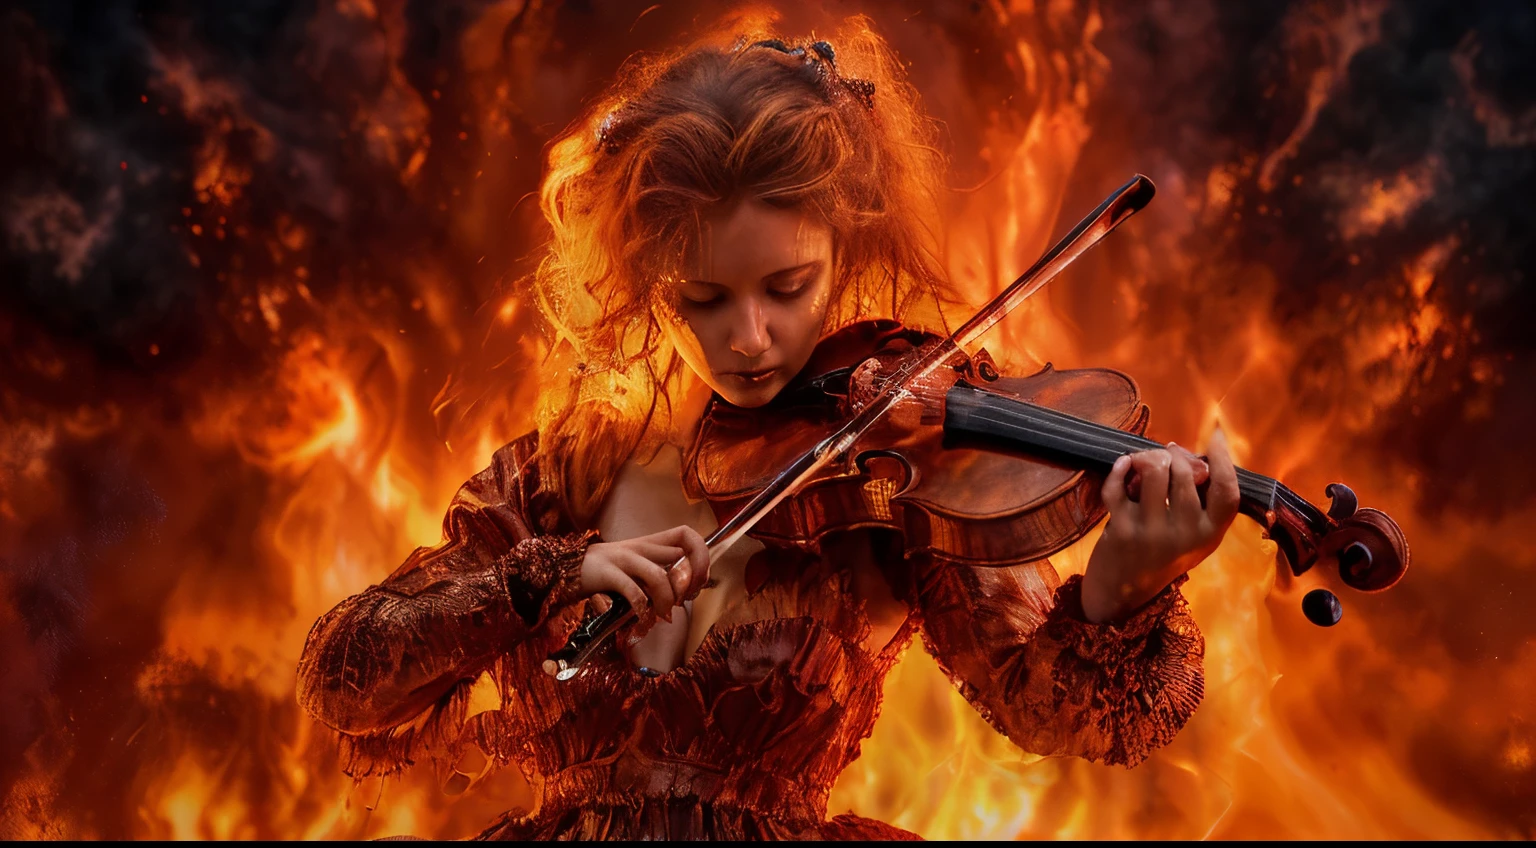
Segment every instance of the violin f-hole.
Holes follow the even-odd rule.
[[[885,460],[892,461],[902,469],[902,474],[891,496],[893,499],[907,493],[917,484],[920,473],[905,456],[895,450],[874,449],[860,452],[855,459],[855,464],[860,473],[871,474],[870,460]]]

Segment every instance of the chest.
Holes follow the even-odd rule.
[[[706,538],[719,526],[707,502],[690,500],[684,493],[681,474],[681,454],[675,447],[666,446],[648,463],[628,462],[621,468],[599,514],[596,526],[604,539],[613,541],[638,537],[686,524]],[[747,537],[716,556],[711,566],[709,585],[696,598],[673,610],[671,623],[658,622],[640,643],[629,648],[632,663],[666,672],[678,666],[693,653],[724,612],[745,598],[745,565],[752,555],[763,549],[761,544]]]
[[[773,568],[774,557],[764,556],[763,544],[746,537],[714,558],[707,587],[694,599],[673,610],[672,623],[659,622],[628,652],[631,663],[667,673],[687,661],[718,625],[809,613],[813,603],[803,610],[780,609],[779,603],[753,604],[749,590],[762,583],[764,574],[749,574],[748,564],[755,561],[755,568]],[[681,452],[668,445],[647,463],[629,462],[621,468],[599,514],[596,527],[607,541],[639,537],[684,524],[706,537],[719,525],[707,502],[690,500],[683,491]],[[906,605],[896,600],[863,533],[827,540],[822,557],[846,576],[839,591],[827,586],[827,593],[852,592],[850,599],[867,621],[865,647],[877,654],[894,635],[908,613]]]

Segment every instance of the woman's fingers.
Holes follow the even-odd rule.
[[[655,614],[664,620],[671,621],[672,608],[677,604],[670,580],[665,568],[632,551],[625,551],[619,566],[643,587]]]
[[[1166,515],[1170,476],[1171,454],[1166,450],[1159,449],[1139,452],[1131,455],[1131,461],[1141,480],[1139,506],[1142,515],[1157,516]]]
[[[1178,449],[1174,443],[1169,443],[1170,465],[1170,487],[1168,491],[1168,501],[1172,517],[1176,526],[1196,527],[1203,516],[1203,510],[1196,487],[1196,459],[1189,452]]]
[[[650,613],[670,623],[674,607],[695,595],[707,584],[709,568],[709,551],[701,535],[690,527],[680,526],[626,541],[593,545],[588,552],[590,564],[584,566],[583,588],[590,592],[614,591],[622,594],[641,618]],[[602,600],[596,608],[600,614],[612,605]]]
[[[685,554],[684,550],[678,546],[649,541],[642,538],[622,543],[626,547],[653,562],[664,567],[669,567]]]
[[[625,598],[631,609],[636,615],[643,616],[650,605],[645,591],[640,584],[620,567],[615,564],[611,564],[611,571],[607,576],[605,582],[609,584],[604,591],[613,591]],[[598,603],[607,603],[608,599],[604,598]],[[600,593],[597,597],[602,597]]]
[[[687,592],[691,583],[691,570],[684,559],[666,572],[669,580],[674,598],[679,605],[687,596]]]
[[[686,587],[678,596],[679,600],[692,598],[706,586],[709,577],[710,565],[710,555],[704,539],[696,530],[686,525],[680,525],[645,538],[680,548],[686,553],[687,561],[686,567],[688,580]]]
[[[1126,478],[1132,466],[1130,455],[1122,455],[1116,459],[1101,489],[1101,497],[1113,516],[1129,510],[1133,505],[1129,498],[1126,487]]]
[[[1176,456],[1182,455],[1189,460],[1193,469],[1193,482],[1197,488],[1207,483],[1210,477],[1209,468],[1205,460],[1182,446],[1169,442],[1168,450]]]
[[[1207,513],[1215,526],[1224,530],[1237,515],[1240,503],[1240,493],[1235,466],[1230,455],[1223,429],[1217,427],[1211,437],[1207,451],[1210,469],[1210,484],[1207,494]]]
[[[638,539],[625,543],[626,547],[665,570],[675,598],[683,598],[690,583],[691,571],[686,562],[684,548]]]

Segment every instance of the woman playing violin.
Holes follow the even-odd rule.
[[[1211,440],[1208,466],[1177,446],[1120,457],[1099,490],[1111,518],[1082,576],[1062,582],[1047,560],[972,567],[905,550],[895,533],[850,529],[792,549],[745,538],[711,562],[703,540],[717,519],[697,493],[693,440],[710,409],[759,410],[796,385],[821,341],[837,329],[878,316],[931,327],[952,295],[940,270],[942,156],[896,58],[879,38],[861,27],[837,45],[744,39],[630,63],[617,84],[552,144],[541,204],[554,235],[534,283],[568,369],[546,396],[537,430],[505,446],[452,500],[441,545],[417,550],[385,581],[343,601],[312,628],[299,669],[300,702],[343,737],[353,774],[389,772],[424,754],[476,744],[500,762],[516,762],[540,793],[535,810],[507,812],[480,834],[486,838],[898,838],[912,834],[850,813],[827,819],[827,793],[875,725],[884,678],[916,635],[981,715],[1026,751],[1134,766],[1179,731],[1201,700],[1203,641],[1178,590],[1185,574],[1215,549],[1238,510],[1238,482],[1222,438]],[[608,606],[607,592],[626,598],[640,617],[569,681],[556,681],[541,666],[585,617]],[[471,684],[487,673],[501,694],[501,708],[466,718]],[[1126,483],[1134,474],[1142,491],[1132,501]]]

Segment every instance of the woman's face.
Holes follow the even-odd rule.
[[[672,282],[669,303],[676,314],[659,316],[685,362],[717,393],[734,405],[750,408],[766,404],[803,368],[820,338],[830,297],[833,275],[832,229],[809,214],[776,207],[749,197],[703,220],[697,246],[685,259],[683,279]]]

